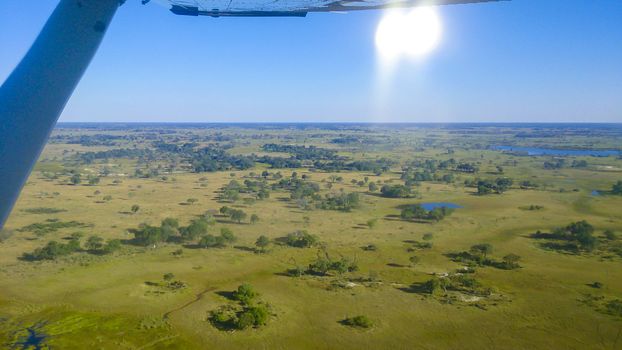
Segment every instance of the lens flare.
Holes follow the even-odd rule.
[[[375,39],[376,46],[381,56],[388,59],[392,59],[399,58],[403,56],[412,57],[419,57],[424,56],[434,50],[439,44],[442,34],[442,25],[437,11],[431,7],[417,8],[407,13],[401,12],[390,12],[381,20],[378,26]]]

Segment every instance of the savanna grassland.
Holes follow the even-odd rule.
[[[622,153],[598,156],[597,150],[622,150],[622,125],[475,125],[258,124],[254,125],[62,124],[55,130],[0,237],[0,349],[622,349],[622,175]],[[532,155],[523,149],[501,150],[498,146],[548,148],[556,154]]]

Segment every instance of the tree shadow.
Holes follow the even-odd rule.
[[[407,267],[409,266],[407,265],[406,265],[395,263],[387,263],[386,265],[390,267],[402,268]]]
[[[232,291],[216,291],[215,294],[216,294],[227,299],[228,300],[233,301],[237,300],[234,297],[234,292]]]
[[[256,248],[244,246],[235,246],[232,248],[237,249],[243,251],[256,253],[259,251]]]

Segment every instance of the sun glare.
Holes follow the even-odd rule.
[[[388,59],[392,59],[399,58],[403,56],[416,57],[424,56],[434,50],[440,41],[442,33],[442,25],[437,11],[431,7],[417,8],[409,12],[390,12],[381,20],[378,26],[375,39],[377,48],[381,56]]]

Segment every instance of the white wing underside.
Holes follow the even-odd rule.
[[[500,0],[349,0],[345,1],[337,0],[158,0],[158,2],[167,4],[175,14],[186,15],[231,16],[239,15],[243,16],[282,15],[301,15],[311,12],[337,12],[376,9],[395,8],[474,3],[496,1]]]

